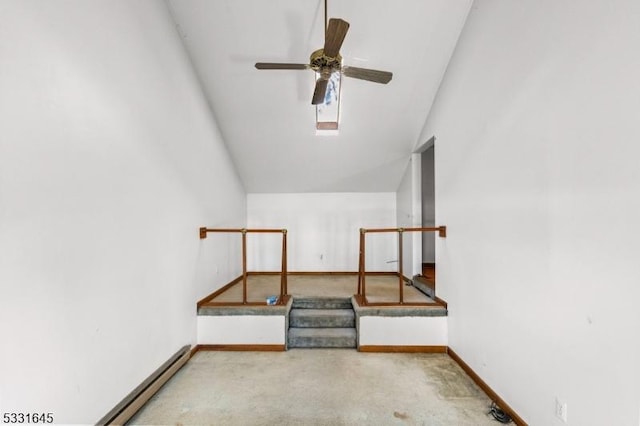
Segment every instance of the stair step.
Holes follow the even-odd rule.
[[[313,328],[350,328],[355,327],[355,314],[353,309],[291,309],[289,320],[290,327]]]
[[[290,328],[288,338],[288,346],[291,348],[356,348],[356,332],[355,328]]]
[[[294,297],[292,308],[305,309],[352,309],[351,299],[343,297]]]

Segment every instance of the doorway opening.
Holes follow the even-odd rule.
[[[422,227],[436,227],[435,206],[435,136],[433,136],[415,152],[421,155],[421,166],[420,170],[421,178],[421,199]],[[436,277],[436,237],[434,233],[422,233],[422,265],[421,276],[416,277],[431,295],[431,297],[435,297]]]

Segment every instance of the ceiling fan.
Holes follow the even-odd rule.
[[[350,24],[342,19],[331,18],[327,24],[327,1],[325,0],[325,40],[324,47],[313,52],[310,57],[309,64],[281,63],[269,63],[259,62],[254,65],[258,70],[304,70],[311,69],[319,74],[311,103],[315,105],[322,104],[325,98],[328,82],[333,73],[339,72],[348,77],[384,84],[388,83],[392,78],[392,72],[346,66],[342,66],[342,58],[339,52],[349,28]]]

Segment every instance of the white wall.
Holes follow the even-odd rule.
[[[640,424],[640,310],[636,304],[640,298],[640,161],[640,3],[635,0],[596,1],[476,0],[423,134],[436,136],[436,219],[449,227],[447,239],[437,239],[438,292],[449,304],[449,345],[532,425],[562,424],[554,415],[556,396],[568,406],[568,425]]]
[[[94,423],[183,345],[196,342],[195,300],[239,274],[239,264],[225,246],[198,240],[198,226],[244,226],[246,199],[163,1],[50,1],[0,1],[0,260],[0,412],[53,412],[56,423]],[[211,267],[219,265],[217,277]]]
[[[307,193],[303,194],[247,194],[247,220],[249,228],[286,228],[288,232],[288,271],[358,271],[359,229],[396,227],[395,193]],[[247,238],[248,244],[248,270],[253,271],[271,271],[280,270],[281,254],[281,235],[249,234]],[[366,240],[366,271],[396,271],[397,242],[391,234],[368,234]]]

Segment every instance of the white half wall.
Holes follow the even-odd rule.
[[[448,226],[447,239],[437,239],[438,294],[449,303],[449,345],[531,425],[562,425],[555,415],[556,399],[567,404],[568,425],[640,424],[640,310],[637,305],[640,295],[640,125],[640,3],[636,0],[592,1],[483,0],[475,1],[424,131],[422,141],[436,135],[436,220]]]
[[[358,337],[360,345],[389,346],[448,346],[447,320],[447,316],[437,317],[394,317],[372,316],[361,316],[359,320]]]
[[[247,222],[249,228],[286,228],[288,232],[288,271],[358,271],[358,265],[360,228],[384,228],[396,226],[396,206],[394,193],[306,193],[302,194],[247,194]],[[249,271],[280,271],[282,234],[249,234],[247,238],[248,267]],[[366,271],[396,271],[397,240],[390,234],[368,234],[366,251]]]
[[[147,0],[44,1],[0,1],[0,276],[0,412],[51,412],[59,424],[94,424],[182,346],[196,342],[196,300],[240,274],[239,249],[226,242],[199,241],[199,226],[245,226],[246,197],[164,2]]]
[[[286,341],[285,336],[286,332],[285,327],[285,316],[265,316],[248,315],[244,316],[198,316],[197,335],[197,342],[202,345],[213,344],[217,344],[240,345],[244,344],[251,345],[260,345],[264,344],[275,345],[285,345]]]

